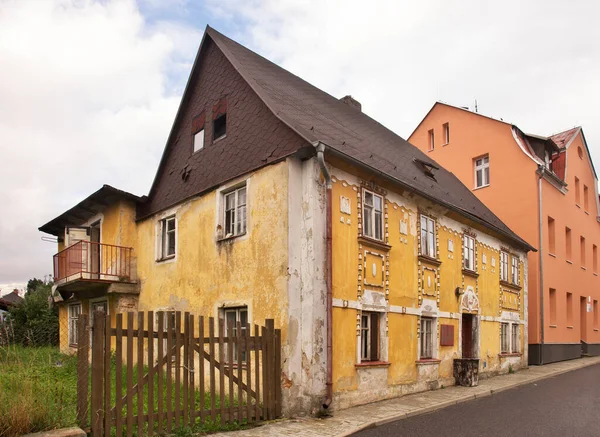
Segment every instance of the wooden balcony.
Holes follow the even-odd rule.
[[[53,256],[55,287],[62,292],[107,291],[109,285],[114,283],[129,284],[135,284],[135,275],[132,269],[132,258],[133,248],[87,241],[79,241]],[[91,293],[96,295],[99,293]]]

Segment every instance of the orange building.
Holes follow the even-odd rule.
[[[539,250],[528,254],[529,268],[528,278],[529,292],[529,364],[542,364],[589,355],[600,355],[599,309],[600,293],[600,280],[598,276],[598,247],[600,243],[600,215],[598,198],[597,177],[582,129],[578,127],[547,137],[523,133],[516,125],[437,101],[409,138],[409,142],[415,145],[444,167],[459,177],[501,220]],[[510,266],[500,269],[501,283],[509,282]]]

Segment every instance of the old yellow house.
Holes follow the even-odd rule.
[[[59,237],[59,252],[54,256],[55,292],[61,320],[61,349],[68,351],[78,346],[75,324],[80,314],[100,309],[109,313],[141,310],[181,310],[237,321],[259,323],[270,317],[282,331],[282,370],[283,404],[285,414],[307,413],[323,406],[334,409],[454,383],[454,366],[468,362],[472,370],[492,374],[523,366],[526,360],[527,251],[533,249],[509,229],[454,177],[410,144],[360,111],[360,104],[350,96],[337,100],[214,30],[207,27],[151,190],[143,198],[106,186],[39,229]]]

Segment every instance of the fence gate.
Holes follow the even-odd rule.
[[[82,429],[90,429],[93,437],[116,435],[149,435],[168,433],[179,427],[209,422],[215,424],[250,422],[278,418],[281,413],[281,344],[280,329],[274,329],[274,320],[266,319],[264,327],[230,322],[226,327],[223,319],[208,318],[208,322],[187,312],[146,312],[115,314],[115,327],[111,327],[109,315],[99,311],[93,314],[92,329],[87,315],[82,315],[78,322],[78,394],[77,419]]]

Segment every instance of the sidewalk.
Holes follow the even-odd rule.
[[[273,436],[297,436],[301,437],[318,436],[340,437],[349,435],[363,429],[384,424],[396,420],[426,413],[452,405],[506,390],[588,366],[600,363],[600,357],[587,357],[579,359],[542,366],[534,366],[518,372],[481,380],[477,387],[460,387],[454,386],[442,389],[414,394],[334,412],[332,417],[324,419],[308,418],[284,420],[273,422],[248,430],[215,434],[219,436],[244,437]]]

